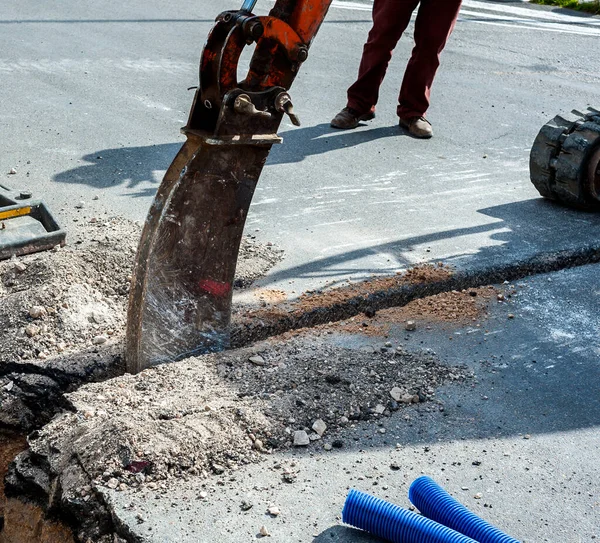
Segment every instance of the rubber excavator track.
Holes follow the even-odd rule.
[[[577,209],[593,211],[600,210],[600,111],[589,108],[585,114],[573,109],[571,117],[564,117],[559,115],[542,127],[533,145],[530,156],[530,171],[531,181],[542,196]]]

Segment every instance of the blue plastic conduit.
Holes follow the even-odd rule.
[[[441,525],[429,519],[362,492],[352,489],[347,496],[342,515],[343,522],[394,543],[476,543],[471,539],[447,527]]]
[[[429,477],[423,476],[414,481],[409,490],[409,499],[420,512],[427,517],[475,540],[480,543],[520,543],[488,523],[470,511],[456,500]]]

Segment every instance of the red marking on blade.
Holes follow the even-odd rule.
[[[223,297],[228,295],[231,289],[231,285],[227,283],[220,282],[208,279],[204,279],[199,281],[198,285],[202,291],[216,297]]]

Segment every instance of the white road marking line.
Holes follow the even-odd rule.
[[[498,16],[488,13],[484,13],[476,11],[462,10],[460,20],[465,21],[486,24],[492,23],[498,26],[508,26],[516,28],[531,28],[550,31],[593,36],[600,34],[600,25],[593,27],[578,26],[567,23],[563,23],[544,21],[539,21],[532,19],[507,17],[503,19],[498,19]],[[469,16],[476,17],[480,19],[489,19],[485,21],[472,19]]]
[[[587,30],[575,28],[570,29],[560,28],[553,26],[542,26],[531,24],[513,24],[506,22],[499,22],[491,20],[475,20],[466,18],[461,21],[462,22],[496,26],[516,29],[525,30],[534,30],[567,34],[571,34],[585,36],[597,36],[600,34],[600,30],[591,29]]]
[[[594,18],[580,17],[564,14],[560,14],[544,11],[482,2],[475,0],[465,0],[461,12],[460,22],[467,22],[497,26],[534,30],[591,36],[597,36],[600,32],[600,20]],[[343,0],[334,0],[331,7],[344,10],[371,12],[372,8],[372,3],[362,3]],[[501,21],[496,20],[499,16],[492,13],[507,14]],[[475,16],[485,20],[471,19],[467,16]],[[475,11],[463,8],[474,8]],[[517,17],[510,16],[510,14],[521,16]],[[476,11],[480,9],[486,11]]]
[[[372,5],[368,5],[360,3],[341,0],[333,0],[332,7],[340,9],[347,9],[361,11],[368,11],[368,12],[372,11]]]
[[[537,20],[545,19],[566,22],[571,22],[582,25],[600,26],[600,19],[583,16],[578,17],[571,15],[542,10],[538,10],[508,6],[509,5],[491,4],[474,0],[463,0],[463,6],[489,11],[493,11],[503,13],[510,13],[527,17]]]

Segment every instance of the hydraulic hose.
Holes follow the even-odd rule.
[[[520,543],[488,523],[470,511],[455,499],[429,477],[423,476],[414,481],[409,490],[409,499],[420,512],[427,517],[473,539],[479,543]]]
[[[394,543],[477,543],[472,539],[434,521],[385,501],[362,492],[352,489],[346,499],[342,514],[343,522]]]
[[[251,13],[253,10],[257,2],[257,0],[244,0],[244,2],[241,8],[241,11],[245,11]]]

